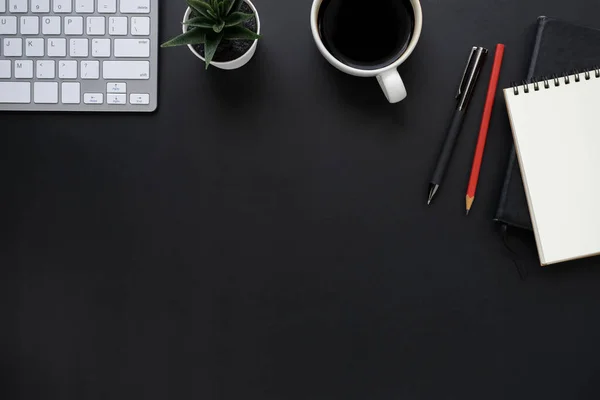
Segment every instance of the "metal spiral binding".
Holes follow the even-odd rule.
[[[559,87],[561,84],[568,85],[573,82],[578,83],[581,81],[581,74],[585,80],[590,80],[592,77],[592,73],[595,78],[600,78],[600,66],[597,66],[592,69],[582,72],[577,69],[565,73],[561,76],[556,74],[549,76],[543,76],[538,79],[530,80],[524,80],[520,86],[513,82],[511,84],[515,96],[520,95],[520,88],[522,85],[523,93],[528,94],[533,86],[533,91],[539,91],[543,82],[543,89],[549,89],[551,84],[555,87]]]
[[[559,87],[560,85],[560,78],[557,74],[553,74],[553,78],[554,84],[555,87]]]

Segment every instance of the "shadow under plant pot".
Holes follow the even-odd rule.
[[[215,67],[225,70],[232,70],[240,68],[249,62],[253,57],[257,47],[258,39],[251,40],[243,39],[235,39],[231,40],[223,40],[220,44],[210,64]],[[260,36],[260,23],[258,11],[250,0],[245,0],[240,8],[240,12],[250,14],[254,14],[254,18],[244,22],[242,26]],[[204,44],[189,44],[188,47],[192,53],[205,62]],[[194,18],[196,13],[192,8],[188,7],[184,15],[183,22],[183,34],[190,28],[185,24],[189,19]]]

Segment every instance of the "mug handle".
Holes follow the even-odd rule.
[[[378,75],[377,74],[377,79],[386,97],[390,103],[397,103],[403,100],[407,97],[407,94],[405,86],[396,68],[391,70],[385,71]]]

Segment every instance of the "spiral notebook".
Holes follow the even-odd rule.
[[[505,89],[504,93],[523,181],[541,263],[547,265],[600,254],[600,68],[592,71],[559,77]]]
[[[538,17],[535,31],[530,31],[533,49],[526,76],[529,81],[534,77],[558,73],[576,68],[580,70],[590,69],[600,64],[600,30],[575,24],[555,18],[547,17]],[[495,218],[496,221],[507,226],[533,230],[520,171],[516,155],[513,148],[510,155],[501,196]]]

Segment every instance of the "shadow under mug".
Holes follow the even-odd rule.
[[[374,70],[368,70],[351,67],[335,58],[328,50],[323,43],[319,32],[318,19],[320,6],[324,0],[314,0],[312,5],[311,14],[311,28],[314,39],[319,50],[329,63],[341,71],[354,76],[363,77],[376,77],[386,97],[390,103],[397,103],[405,99],[407,96],[406,88],[397,70],[397,68],[407,60],[415,48],[419,40],[422,28],[423,20],[422,10],[419,0],[410,0],[414,15],[414,28],[411,40],[407,48],[397,60],[382,68]]]

